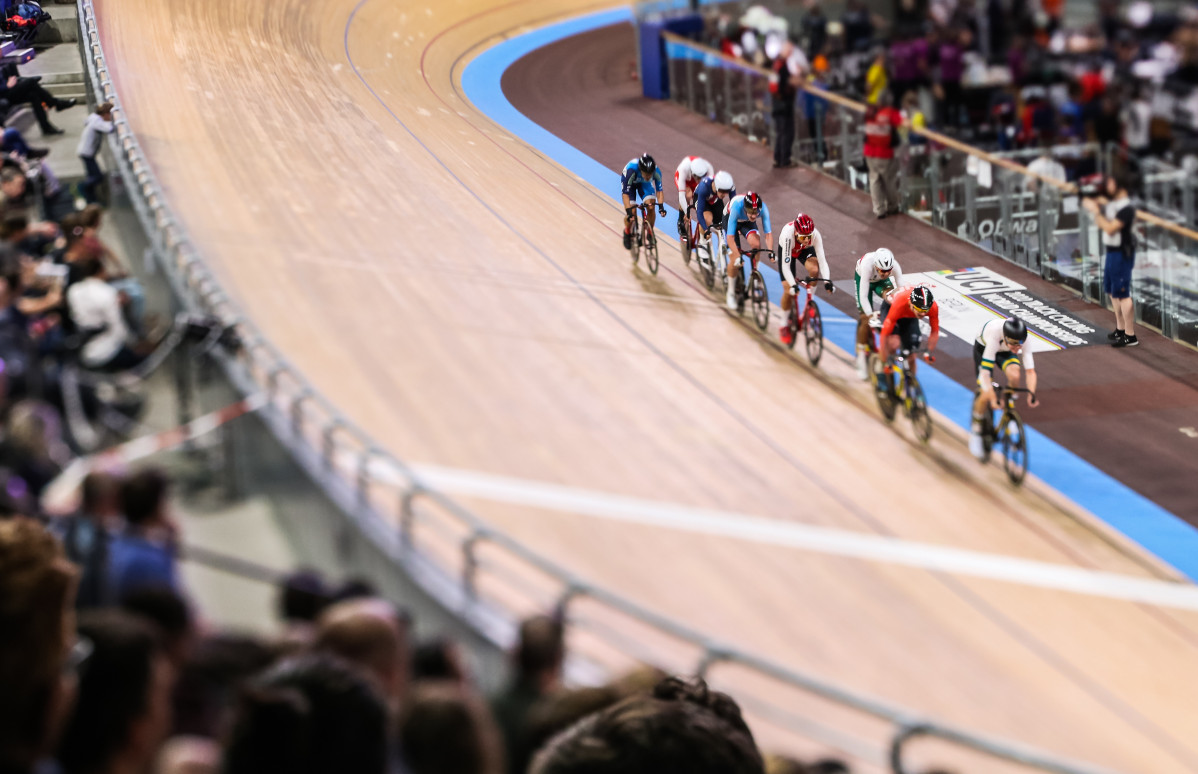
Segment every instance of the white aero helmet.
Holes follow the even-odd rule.
[[[874,258],[875,266],[878,271],[889,271],[893,270],[895,263],[895,258],[892,252],[886,248],[879,248],[874,253]]]
[[[712,165],[703,158],[694,158],[690,163],[691,174],[694,178],[701,179],[712,175],[713,171]]]
[[[734,189],[734,183],[731,174],[726,171],[720,170],[715,176],[713,184],[713,188],[718,192],[730,191]]]

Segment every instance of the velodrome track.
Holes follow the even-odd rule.
[[[619,212],[611,199],[498,127],[460,94],[461,69],[479,51],[514,31],[596,7],[573,2],[444,3],[431,7],[374,0],[288,0],[252,7],[226,0],[101,0],[96,7],[113,74],[133,125],[192,236],[230,294],[321,391],[394,453],[415,463],[522,480],[527,488],[560,484],[592,504],[604,493],[893,538],[903,546],[937,545],[1138,577],[1168,577],[1159,565],[1034,491],[1012,492],[995,476],[963,464],[961,444],[939,435],[931,453],[916,448],[842,393],[850,369],[826,357],[827,379],[816,378],[720,311],[667,251],[657,279],[631,270],[612,229]],[[870,561],[657,525],[631,523],[474,498],[466,501],[490,521],[604,586],[753,651],[973,728],[1127,771],[1178,772],[1198,769],[1198,718],[1192,710],[1192,686],[1198,683],[1198,613],[1053,589],[1030,570],[1015,583],[882,561]]]

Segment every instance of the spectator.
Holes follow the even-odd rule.
[[[130,346],[131,336],[125,321],[121,292],[108,283],[100,258],[90,253],[85,259],[76,262],[78,280],[68,288],[67,299],[72,321],[78,329],[92,334],[83,347],[81,354],[82,363],[89,368],[113,371],[129,370],[141,364],[145,358]]]
[[[770,80],[770,89],[772,97],[772,114],[775,124],[774,168],[785,168],[793,166],[792,155],[795,138],[795,98],[809,64],[801,51],[788,40],[783,45],[780,55],[772,65],[773,73]]]
[[[49,155],[50,150],[45,148],[34,148],[28,145],[20,131],[12,127],[4,129],[0,139],[0,153],[13,154],[22,159],[33,160],[42,159]]]
[[[62,220],[62,227],[72,245],[78,245],[78,257],[95,256],[100,258],[106,281],[122,295],[123,314],[127,325],[134,336],[144,337],[146,330],[146,303],[145,292],[140,280],[132,276],[123,262],[104,244],[99,235],[102,222],[103,210],[99,205],[92,204]]]
[[[936,113],[939,124],[946,129],[958,129],[967,123],[968,117],[961,83],[964,72],[964,40],[968,33],[951,29],[940,31],[932,47],[937,65],[936,69],[937,75],[933,90],[937,105]]]
[[[1098,110],[1092,121],[1094,141],[1100,143],[1104,148],[1109,144],[1119,144],[1122,138],[1122,127],[1120,119],[1118,99],[1113,95],[1108,94],[1100,100]]]
[[[409,633],[407,625],[391,603],[379,597],[348,600],[332,605],[320,615],[316,641],[317,650],[335,655],[365,672],[373,681],[392,713],[397,712],[400,701],[406,692],[410,675]]]
[[[263,774],[270,771],[291,774],[328,774],[335,771],[356,774],[383,774],[387,769],[387,711],[382,699],[366,679],[348,664],[328,655],[309,655],[283,661],[247,687],[236,710],[224,755],[222,774]]]
[[[822,163],[827,157],[827,153],[824,133],[828,103],[826,99],[809,90],[803,90],[803,112],[806,119],[809,135],[814,144],[813,149],[815,160]],[[827,58],[821,54],[814,58],[808,85],[816,89],[828,90],[829,86],[825,78],[828,68]]]
[[[160,637],[165,652],[174,667],[179,670],[186,664],[194,647],[197,635],[193,613],[187,600],[177,592],[167,587],[146,586],[134,589],[120,598],[120,607],[124,610],[147,620],[154,625]]]
[[[58,529],[67,557],[79,567],[80,579],[76,605],[80,609],[104,606],[114,601],[109,588],[108,563],[110,532],[118,527],[121,520],[120,497],[120,480],[114,475],[94,471],[87,474],[81,483],[81,504],[78,512],[61,520]]]
[[[554,617],[538,616],[525,620],[520,626],[517,646],[513,652],[514,674],[508,686],[491,700],[491,707],[502,734],[508,755],[508,772],[524,771],[526,762],[518,757],[529,713],[537,702],[560,689],[564,654],[564,634],[561,622]]]
[[[466,686],[471,685],[471,676],[465,665],[464,657],[457,643],[447,638],[436,638],[419,644],[414,651],[412,661],[412,681],[435,680],[454,682]]]
[[[181,671],[175,697],[175,734],[213,739],[217,736],[223,721],[234,706],[237,693],[245,682],[269,666],[274,660],[274,653],[257,639],[236,635],[218,634],[199,638]]]
[[[898,212],[900,207],[895,150],[898,129],[902,126],[902,117],[891,105],[889,93],[885,92],[879,96],[878,104],[867,109],[864,122],[864,154],[869,172],[869,184],[874,214],[879,219]]]
[[[317,620],[320,614],[330,603],[330,593],[323,579],[317,572],[309,570],[300,570],[287,577],[280,590],[279,601],[279,614],[284,626],[284,630],[280,640],[281,647],[286,651],[297,651],[308,647],[315,641]]]
[[[1081,99],[1082,91],[1081,86],[1075,82],[1070,82],[1067,87],[1068,96],[1065,102],[1060,106],[1059,110],[1061,121],[1061,132],[1065,140],[1076,141],[1083,141],[1085,137],[1086,111]]]
[[[31,107],[43,136],[61,135],[65,132],[50,123],[44,106],[48,105],[60,112],[78,104],[76,99],[57,99],[41,85],[38,79],[10,76],[0,90],[0,100],[5,100],[12,106],[27,104]]]
[[[96,158],[100,151],[103,136],[112,133],[115,129],[112,119],[113,103],[104,101],[86,120],[77,150],[77,154],[84,164],[86,176],[81,185],[81,192],[88,203],[96,203],[98,199],[98,190],[105,178],[104,174]]]
[[[761,755],[735,701],[725,694],[710,691],[702,681],[688,683],[676,678],[669,678],[658,684],[651,696],[634,697],[588,717],[553,739],[534,759],[530,774],[656,774],[673,771],[695,774],[763,774],[764,767]]]
[[[868,50],[873,43],[874,33],[874,25],[873,20],[863,0],[848,0],[845,12],[842,16],[841,21],[843,28],[846,51],[851,53],[864,52]]]
[[[353,599],[372,598],[379,596],[376,587],[369,581],[363,578],[358,577],[346,579],[332,594],[332,602],[348,601]]]
[[[503,774],[504,760],[499,732],[484,702],[459,683],[446,681],[430,681],[414,686],[410,701],[406,703],[399,722],[399,745],[404,763],[411,774]]]
[[[878,48],[874,54],[873,60],[866,73],[866,101],[868,105],[873,106],[877,105],[883,93],[887,91],[889,80],[886,62],[886,54],[884,49]]]
[[[59,733],[73,706],[77,683],[76,672],[87,655],[87,644],[75,642],[73,609],[76,575],[55,538],[39,524],[23,516],[0,521],[0,633],[0,742],[0,770],[17,774],[32,774],[41,759],[55,748]]]
[[[828,20],[824,15],[820,0],[809,0],[807,12],[803,18],[801,24],[802,33],[805,44],[805,51],[807,56],[812,59],[824,53],[828,38]]]
[[[1103,277],[1103,290],[1111,298],[1116,320],[1115,330],[1107,336],[1113,347],[1119,348],[1139,345],[1134,329],[1134,303],[1130,294],[1131,276],[1135,260],[1135,240],[1133,229],[1136,211],[1131,202],[1125,177],[1121,175],[1109,175],[1104,179],[1103,192],[1106,198],[1084,198],[1083,204],[1094,220],[1101,233],[1106,255]]]
[[[59,418],[53,408],[46,403],[24,400],[10,407],[4,439],[0,444],[0,465],[9,468],[15,477],[10,477],[8,487],[18,486],[37,500],[45,488],[61,471],[71,454],[61,435]]]
[[[1141,158],[1147,156],[1151,151],[1151,139],[1152,109],[1145,93],[1146,89],[1141,87],[1136,89],[1133,99],[1123,108],[1121,118],[1123,126],[1124,139],[1128,152],[1132,158]]]
[[[109,584],[116,599],[122,599],[128,594],[142,587],[164,587],[179,590],[175,551],[177,528],[169,513],[169,481],[163,472],[155,469],[145,469],[130,475],[121,485],[121,501],[127,526],[110,541]]]
[[[127,613],[115,610],[96,610],[80,615],[79,634],[92,643],[94,650],[81,678],[77,705],[59,746],[58,761],[66,774],[118,774],[148,770],[171,727],[170,696],[176,674],[157,634],[149,623]]]

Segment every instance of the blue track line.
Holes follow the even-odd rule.
[[[1044,481],[1190,578],[1198,582],[1198,529],[1097,468],[1032,427],[1028,428],[1030,469]],[[502,90],[502,74],[516,61],[535,50],[568,37],[633,20],[627,7],[582,16],[536,29],[501,42],[477,55],[466,67],[461,78],[463,91],[473,104],[500,125],[600,191],[608,192],[618,202],[620,175],[532,121],[509,102]],[[951,421],[967,430],[970,419],[971,390],[925,364],[921,369],[921,381],[930,404]],[[855,351],[855,329],[850,318],[829,304],[819,303],[826,323],[825,338],[850,353]],[[762,265],[772,298],[780,298],[782,288],[777,273]],[[669,208],[668,223],[677,216],[677,209]]]

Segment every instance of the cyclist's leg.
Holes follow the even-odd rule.
[[[625,213],[624,221],[625,233],[630,233],[631,229],[631,220],[632,214],[630,211],[633,205],[632,196],[627,192],[622,192],[622,200]]]
[[[648,196],[643,197],[643,201],[647,205],[646,214],[646,218],[650,227],[655,227],[657,198],[651,191]]]
[[[899,321],[898,327],[902,341],[902,347],[907,350],[914,352],[919,349],[921,342],[921,335],[918,320],[914,318],[905,318]],[[911,372],[914,376],[917,370],[918,358],[911,358],[908,360]]]

